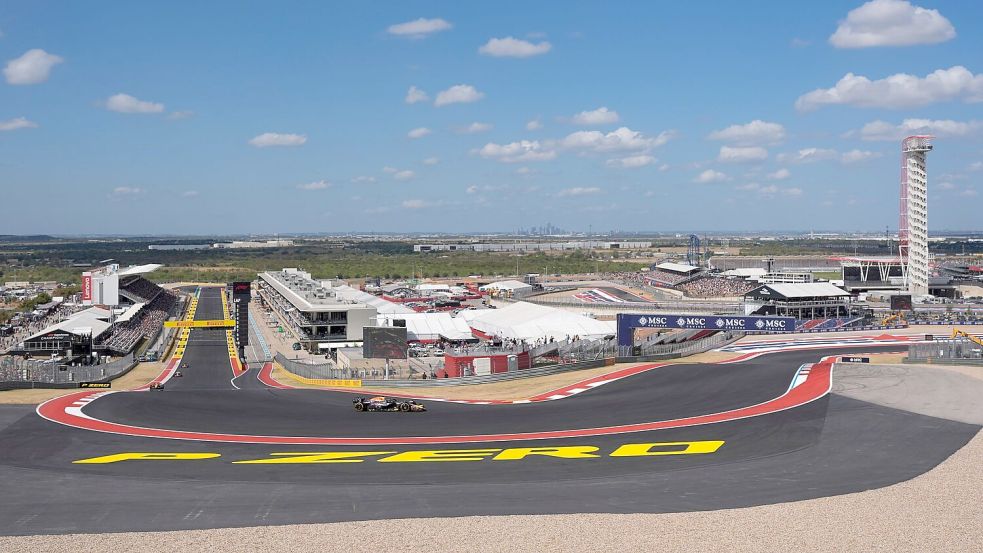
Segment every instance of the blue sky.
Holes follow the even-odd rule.
[[[172,2],[64,2],[7,0],[0,5],[0,192],[4,206],[0,233],[237,233],[376,231],[494,231],[547,223],[573,230],[880,230],[897,227],[899,140],[904,134],[937,134],[930,160],[930,229],[981,229],[983,183],[983,3],[934,1],[677,3],[525,2]]]

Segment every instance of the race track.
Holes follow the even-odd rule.
[[[771,353],[735,363],[655,366],[552,400],[486,405],[427,401],[427,413],[355,413],[350,392],[268,387],[258,378],[261,366],[237,376],[230,361],[224,330],[195,329],[182,359],[184,376],[166,379],[164,391],[112,392],[86,391],[33,408],[0,406],[0,533],[9,535],[183,529],[393,518],[507,514],[667,512],[717,509],[783,502],[866,490],[907,480],[934,467],[974,436],[980,426],[891,409],[829,393],[828,356],[899,348],[858,344],[847,349],[803,349]],[[202,289],[196,319],[222,318],[218,287]]]

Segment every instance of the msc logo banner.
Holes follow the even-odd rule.
[[[729,330],[751,332],[791,332],[795,330],[795,319],[790,317],[742,316],[703,315],[617,314],[619,345],[631,345],[631,338],[633,328],[666,328],[708,330]]]
[[[625,458],[711,454],[716,452],[725,442],[721,440],[703,441],[631,443],[621,445],[607,453],[601,452],[598,446],[550,446],[511,448],[451,449],[396,451],[273,452],[266,458],[231,461],[234,464],[257,465],[359,463],[370,461],[382,463],[456,462],[497,461],[519,461],[529,458],[541,457],[567,459]],[[189,461],[215,459],[221,457],[221,453],[201,452],[176,453],[172,452],[126,452],[78,460],[74,464],[108,464],[129,461]]]

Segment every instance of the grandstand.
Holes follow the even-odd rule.
[[[160,330],[164,322],[169,316],[176,302],[176,296],[172,293],[158,287],[159,291],[149,303],[135,305],[123,313],[106,337],[95,347],[117,354],[124,354],[130,352],[139,344],[140,340],[153,338]]]
[[[642,276],[647,280],[650,285],[658,287],[671,287],[693,277],[698,274],[701,270],[700,268],[692,265],[669,262],[664,262],[653,266]]]
[[[849,293],[829,283],[817,283],[787,284],[770,284],[758,286],[744,294],[745,314],[786,316],[798,319],[821,320],[809,328],[817,328],[821,326],[839,324],[832,321],[839,319],[852,319],[852,301]]]

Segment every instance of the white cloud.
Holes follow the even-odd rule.
[[[391,35],[416,39],[424,38],[430,34],[451,29],[453,24],[439,18],[430,19],[420,18],[419,19],[389,26],[386,31]]]
[[[826,105],[848,105],[858,107],[870,107],[895,109],[922,106],[938,102],[956,100],[972,103],[983,101],[983,74],[975,75],[963,66],[954,66],[948,69],[939,69],[921,78],[911,74],[900,73],[881,79],[872,81],[866,77],[847,73],[834,87],[827,89],[818,89],[800,96],[794,106],[801,111],[811,111]]]
[[[543,145],[538,141],[530,141],[525,140],[502,145],[494,143],[488,143],[477,152],[483,157],[487,159],[494,159],[506,163],[517,163],[531,161],[546,161],[555,159],[556,155],[556,151]]]
[[[846,19],[841,22],[829,41],[834,46],[840,48],[861,48],[883,46],[905,46],[921,44],[934,44],[950,40],[956,36],[955,30],[950,22],[936,10],[922,8],[904,0],[873,0],[849,12]]]
[[[836,150],[816,148],[803,148],[796,152],[779,154],[776,159],[781,163],[787,162],[792,163],[808,163],[833,159],[837,158],[839,154]]]
[[[535,118],[527,122],[525,126],[526,130],[531,131],[539,130],[543,128],[543,124],[539,118]]]
[[[375,183],[377,179],[375,177],[360,175],[362,176],[357,176],[351,179],[351,182],[355,184],[370,184]]]
[[[729,179],[729,177],[724,173],[710,169],[707,169],[694,178],[693,182],[703,184],[708,183],[721,182]]]
[[[391,174],[398,172],[398,169],[388,166],[386,166],[382,168],[383,172]]]
[[[144,193],[144,189],[137,187],[124,186],[120,186],[113,189],[109,195],[110,197],[115,198],[120,198],[136,196]]]
[[[196,190],[187,190],[189,191],[184,191],[181,195],[186,198],[190,198],[197,197],[199,196],[199,192]]]
[[[724,129],[711,132],[708,138],[712,140],[719,140],[744,145],[774,144],[782,141],[785,137],[785,128],[781,124],[756,120],[743,125],[732,125]]]
[[[435,157],[431,157],[424,159],[422,162],[423,164],[431,166],[436,165],[439,163],[439,158]]]
[[[411,170],[401,170],[393,173],[393,178],[399,181],[403,181],[411,179],[415,177],[415,172]]]
[[[418,199],[410,199],[402,202],[402,207],[409,209],[420,209],[432,206],[430,203],[424,200]]]
[[[583,111],[577,114],[572,117],[572,122],[577,124],[586,125],[600,125],[617,123],[620,119],[619,113],[602,106],[600,108],[590,111]]]
[[[427,93],[414,85],[409,88],[405,97],[405,103],[410,104],[414,104],[420,102],[425,102],[429,100],[429,97]]]
[[[28,128],[36,128],[40,125],[23,117],[18,117],[5,121],[0,121],[0,132],[5,131],[11,131]]]
[[[631,156],[615,159],[607,160],[606,164],[611,167],[630,168],[640,168],[651,164],[655,162],[657,158],[646,154],[639,155]]]
[[[945,190],[951,190],[956,188],[956,185],[950,182],[944,181],[940,182],[936,185],[935,186],[940,189]]]
[[[248,143],[259,148],[278,146],[299,146],[305,144],[307,140],[306,135],[273,133],[264,133],[251,139]]]
[[[664,131],[654,138],[645,136],[624,126],[606,134],[599,131],[578,131],[570,134],[562,140],[561,144],[564,148],[586,150],[597,152],[633,151],[646,151],[664,145],[675,135],[675,131]]]
[[[551,50],[551,43],[543,41],[536,44],[510,36],[503,38],[492,38],[484,45],[479,48],[479,53],[495,57],[506,57],[525,58],[545,54]]]
[[[974,197],[978,195],[977,191],[976,190],[971,188],[967,188],[960,192],[960,195],[966,197]]]
[[[58,64],[63,63],[64,59],[59,56],[48,53],[41,49],[31,49],[19,57],[8,61],[3,71],[7,83],[13,85],[23,85],[38,84],[48,80],[52,68]]]
[[[433,105],[439,107],[456,103],[470,103],[475,102],[483,98],[484,94],[471,85],[458,84],[438,93]]]
[[[169,119],[176,120],[180,120],[189,118],[193,116],[195,112],[187,110],[183,110],[181,111],[177,111],[171,112],[168,116]]]
[[[739,147],[721,146],[718,156],[718,161],[725,162],[738,162],[736,163],[746,162],[761,161],[767,159],[768,153],[766,149],[761,147]]]
[[[128,94],[119,93],[109,97],[105,103],[106,109],[119,113],[134,114],[160,113],[164,111],[164,104],[140,100]]]
[[[973,162],[968,166],[968,170],[971,171],[978,171],[983,170],[983,162],[979,161],[975,162]]]
[[[408,138],[415,139],[421,138],[426,136],[432,133],[431,130],[425,127],[420,127],[411,130],[407,134]]]
[[[658,168],[660,172],[664,172],[669,170],[671,168],[669,164],[663,164]]]
[[[767,177],[770,180],[783,180],[788,179],[791,175],[790,171],[784,167],[773,172],[768,174]]]
[[[508,189],[508,186],[504,185],[472,185],[466,188],[466,192],[473,195],[474,194],[496,192],[502,191]]]
[[[841,162],[846,163],[855,163],[881,157],[883,154],[879,152],[868,151],[864,150],[856,149],[843,153],[841,157]]]
[[[770,198],[779,194],[792,197],[801,196],[804,191],[800,188],[795,187],[787,188],[782,188],[774,184],[767,185],[763,186],[755,182],[750,182],[736,187],[737,190],[757,193],[761,196]]]
[[[515,170],[515,173],[519,175],[526,176],[533,174],[537,171],[528,167],[520,167]]]
[[[322,190],[330,187],[331,183],[325,180],[319,180],[311,182],[298,185],[297,186],[298,189],[307,191]]]
[[[562,190],[556,195],[559,197],[573,197],[597,194],[601,192],[601,189],[597,187],[575,187]]]
[[[488,123],[474,122],[466,127],[460,129],[459,132],[465,134],[475,134],[485,132],[491,130],[493,127],[493,125]]]
[[[797,48],[801,48],[808,47],[811,43],[810,41],[796,37],[790,41],[790,46]]]
[[[907,136],[918,134],[929,134],[944,137],[965,137],[975,135],[983,131],[983,121],[972,120],[964,122],[949,120],[906,119],[896,126],[882,120],[878,120],[865,124],[859,132],[862,139],[872,141],[891,141],[900,140]]]

